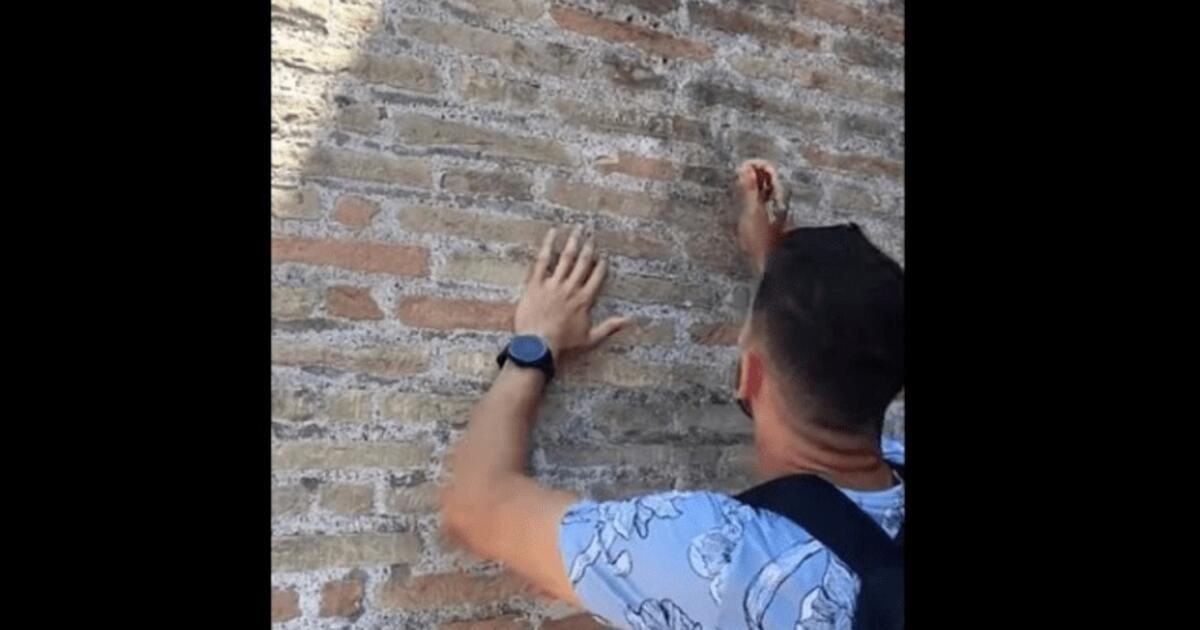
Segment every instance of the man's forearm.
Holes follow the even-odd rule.
[[[530,435],[536,420],[536,414],[545,386],[545,376],[540,370],[519,367],[509,362],[503,368],[487,393],[471,410],[466,434],[453,453],[451,462],[454,470],[454,487],[448,499],[454,504],[465,502],[469,506],[494,498],[500,484],[516,476],[524,476],[528,462]]]

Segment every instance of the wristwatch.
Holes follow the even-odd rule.
[[[501,368],[510,357],[517,366],[539,369],[545,374],[547,383],[553,378],[555,370],[551,351],[543,339],[537,335],[518,335],[513,337],[497,358],[497,363]]]

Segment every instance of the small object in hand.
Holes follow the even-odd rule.
[[[759,209],[766,214],[769,223],[782,225],[787,221],[789,197],[786,190],[780,183],[775,167],[767,161],[759,159],[746,160],[737,170],[739,175],[740,184],[747,193],[755,192],[754,198]],[[749,179],[752,173],[753,179]]]

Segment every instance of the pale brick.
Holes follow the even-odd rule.
[[[365,103],[356,103],[339,108],[335,118],[335,123],[339,128],[364,134],[375,134],[381,129],[379,109],[375,106]]]
[[[400,348],[378,348],[358,350],[342,350],[323,345],[318,346],[278,341],[272,341],[272,363],[276,365],[289,366],[321,366],[344,371],[368,373],[387,378],[411,375],[424,371],[427,365],[427,353],[426,349]]]
[[[419,92],[436,93],[440,90],[442,83],[435,66],[418,60],[405,57],[376,55],[365,53],[357,58],[351,72],[365,81]]]
[[[286,486],[273,486],[271,492],[271,512],[272,518],[289,518],[303,515],[308,511],[311,497],[310,493],[300,485],[288,485]]]
[[[730,64],[737,71],[747,76],[760,79],[777,79],[789,82],[798,86],[822,91],[843,98],[860,101],[875,102],[898,107],[904,105],[904,92],[884,85],[822,70],[808,68],[760,57],[741,55],[731,58]]]
[[[588,212],[595,211],[620,216],[643,218],[662,218],[670,212],[671,204],[668,200],[651,196],[644,193],[602,188],[588,184],[558,180],[548,183],[546,195],[548,201],[577,210]]]
[[[537,72],[551,74],[570,78],[579,76],[580,70],[578,52],[562,45],[540,41],[522,40],[482,29],[451,22],[436,22],[407,16],[396,28],[400,33],[431,44],[451,47],[468,54],[494,58],[504,63],[524,67]]]
[[[546,620],[541,626],[542,630],[606,630],[608,624],[602,624],[590,613],[579,613],[557,619]]]
[[[665,113],[639,111],[626,108],[606,108],[594,106],[567,99],[555,99],[554,108],[566,123],[599,132],[651,137],[665,140],[707,143],[710,134],[704,122]]]
[[[522,108],[527,108],[536,104],[540,88],[535,84],[522,81],[503,79],[469,71],[461,78],[460,89],[464,98],[481,102],[502,104],[506,106]]]
[[[443,190],[463,194],[486,195],[519,200],[532,200],[531,190],[532,182],[522,175],[504,171],[489,172],[463,169],[450,169],[442,176],[441,186]]]
[[[535,20],[543,14],[545,9],[543,0],[456,0],[460,3],[467,4],[484,13],[490,15],[511,18],[524,21],[530,21]]]
[[[328,470],[366,468],[381,468],[386,469],[422,466],[429,464],[434,450],[429,445],[409,443],[363,443],[337,444],[306,442],[290,442],[275,444],[272,449],[272,470]]]
[[[273,390],[271,395],[272,401],[272,418],[277,418],[300,422],[310,420],[318,410],[319,406],[316,393],[306,389],[292,390]]]
[[[397,215],[399,223],[404,229],[415,232],[447,234],[484,242],[495,242],[522,243],[532,245],[539,244],[547,231],[553,224],[549,222],[515,218],[500,217],[481,213],[441,207],[411,206],[400,210]]]
[[[272,570],[277,572],[308,571],[327,568],[376,566],[416,562],[420,553],[420,542],[415,533],[399,532],[381,534],[371,533],[332,535],[312,535],[276,538],[271,542]]]
[[[439,626],[439,630],[525,630],[533,628],[529,621],[516,615],[508,615],[504,616],[480,620],[462,621],[444,623]]]
[[[796,9],[799,13],[809,15],[830,23],[866,31],[875,34],[895,43],[904,43],[904,21],[893,16],[870,13],[860,8],[835,0],[796,0]]]
[[[618,332],[604,342],[604,347],[622,348],[673,344],[675,335],[675,327],[673,322],[668,320],[651,320],[647,318],[641,318],[635,321],[635,326],[629,327]]]
[[[865,212],[874,212],[881,208],[880,199],[869,191],[865,189],[856,187],[837,185],[830,190],[830,203],[833,207]]]
[[[442,278],[475,282],[497,286],[518,287],[523,285],[531,263],[527,262],[501,259],[494,255],[485,255],[456,252],[450,256],[436,277]]]
[[[347,484],[330,484],[321,489],[319,502],[320,508],[344,516],[354,516],[370,514],[373,510],[374,500],[374,491],[372,487],[367,485]]]
[[[557,5],[550,8],[551,16],[557,24],[563,28],[588,36],[619,43],[628,43],[650,54],[666,57],[704,60],[712,57],[714,48],[706,42],[670,35],[639,25],[597,17],[586,11]]]
[[[574,165],[577,160],[564,146],[556,142],[528,136],[517,136],[452,121],[447,121],[421,114],[408,114],[397,117],[395,122],[397,135],[408,142],[432,146],[465,147],[475,149],[485,154],[567,166]]]
[[[614,54],[604,56],[601,61],[608,79],[613,83],[621,86],[640,90],[651,89],[663,89],[667,87],[669,82],[666,76],[656,72],[650,67],[635,59],[630,59]]]
[[[312,152],[305,165],[305,175],[311,177],[328,177],[431,189],[432,185],[432,177],[428,160],[413,158],[397,158],[346,150],[323,148],[318,148]]]
[[[678,9],[681,4],[681,0],[623,0],[624,3],[634,6],[644,11],[658,15],[664,15]]]
[[[376,594],[376,601],[384,610],[428,610],[461,605],[480,605],[509,602],[515,598],[533,596],[533,591],[524,580],[514,574],[508,573],[492,576],[479,576],[466,573],[448,573],[412,577],[389,581],[381,585]]]
[[[529,254],[540,244],[548,229],[555,225],[551,222],[526,219],[499,217],[476,212],[437,207],[414,206],[401,209],[397,215],[402,228],[413,232],[447,234],[489,243],[502,242],[522,244],[529,246],[526,250]],[[655,259],[669,256],[671,252],[670,245],[664,240],[639,232],[599,229],[595,233],[596,246],[601,253],[609,252],[630,257]],[[511,278],[511,270],[501,274]],[[505,261],[497,261],[497,265],[505,265]],[[473,279],[465,276],[461,279]]]
[[[305,287],[283,286],[272,286],[271,295],[271,306],[272,318],[283,320],[305,319],[311,316],[320,300],[320,293],[315,289]]]
[[[456,396],[446,396],[407,392],[390,393],[381,400],[381,416],[386,421],[410,423],[427,423],[446,422],[451,424],[460,425],[465,423],[471,408],[476,402],[475,398]]]
[[[389,514],[407,514],[411,513],[424,514],[433,513],[438,510],[437,493],[436,485],[429,483],[425,483],[412,487],[389,488],[386,495],[385,506]]]
[[[298,188],[272,188],[272,215],[279,219],[302,220],[314,220],[320,218],[322,212],[319,193],[314,186],[305,186]]]
[[[824,114],[812,108],[789,101],[781,101],[721,83],[694,81],[688,85],[687,95],[700,107],[708,107],[721,105],[749,112],[758,113],[775,118],[791,126],[809,130],[819,130],[824,123]]]
[[[668,242],[640,231],[632,231],[599,229],[594,233],[595,245],[599,254],[612,253],[634,258],[655,259],[665,258],[671,255],[671,247]]]
[[[818,50],[820,46],[820,36],[801,29],[788,27],[779,21],[768,22],[746,12],[722,9],[714,5],[703,3],[695,3],[689,6],[689,16],[693,25],[709,28],[738,35],[748,35],[766,42],[781,44],[790,44],[798,48],[813,50]]]
[[[714,323],[701,323],[695,324],[688,330],[694,342],[703,345],[715,345],[732,346],[737,344],[742,324],[738,322],[718,322]]]
[[[753,421],[745,416],[735,404],[705,404],[701,405],[681,407],[675,410],[676,421],[680,429],[686,432],[696,431],[726,435],[748,437],[753,433]],[[734,388],[732,379],[729,384],[730,392]]]
[[[855,37],[847,37],[835,41],[833,47],[833,52],[845,61],[854,64],[890,70],[898,70],[903,68],[903,59],[877,43],[866,39]]]
[[[665,181],[670,181],[679,178],[680,174],[679,167],[669,160],[637,156],[623,151],[614,156],[605,156],[599,159],[594,163],[597,170],[602,173],[620,173],[638,178]]]
[[[716,296],[712,287],[701,285],[685,283],[676,280],[616,273],[609,281],[603,295],[636,302],[666,304],[679,307],[689,306],[697,308],[710,308],[716,304]]]
[[[373,399],[371,391],[364,389],[349,389],[338,393],[330,398],[325,410],[325,414],[331,421],[366,422],[372,420]]]
[[[358,55],[355,48],[315,42],[301,31],[282,28],[272,28],[270,51],[272,61],[278,62],[290,67],[317,73],[336,73],[349,69]]]
[[[559,371],[561,382],[567,385],[607,385],[633,388],[671,386],[680,382],[675,373],[675,369],[667,366],[643,363],[620,356],[603,353],[591,353],[577,358],[566,365]]]
[[[447,358],[447,368],[458,375],[473,380],[485,380],[493,378],[499,369],[496,360],[498,349],[491,351],[467,351],[451,353]]]
[[[734,134],[734,157],[739,161],[747,159],[763,159],[778,164],[788,162],[788,157],[778,145],[775,139],[769,136],[749,131],[742,131]]]

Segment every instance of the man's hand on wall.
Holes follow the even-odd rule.
[[[545,339],[555,359],[590,350],[615,333],[631,324],[633,320],[628,317],[612,317],[593,327],[591,321],[591,311],[605,276],[607,267],[606,261],[599,258],[591,238],[581,247],[582,226],[573,229],[552,273],[548,272],[557,230],[551,228],[546,235],[538,255],[526,279],[524,291],[515,311],[515,331],[519,334],[537,334]]]

